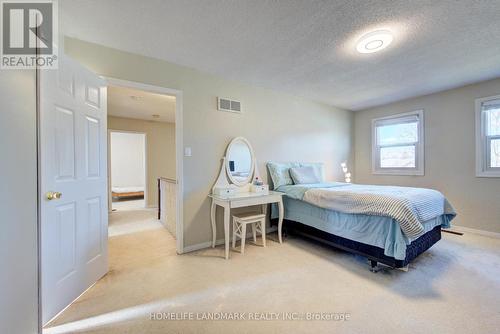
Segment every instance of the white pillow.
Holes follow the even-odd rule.
[[[300,163],[300,166],[291,166],[294,167],[312,167],[315,171],[319,179],[319,182],[325,182],[325,177],[324,164],[322,163]]]
[[[321,179],[318,174],[315,168],[311,166],[306,166],[304,167],[290,168],[289,172],[291,177],[295,184],[309,184],[320,183]]]

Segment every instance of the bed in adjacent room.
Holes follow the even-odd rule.
[[[450,222],[455,216],[455,212],[444,196],[436,190],[420,188],[362,185],[338,182],[324,182],[323,164],[286,163],[268,163],[268,167],[274,186],[274,190],[285,193],[284,200],[285,229],[325,242],[342,249],[365,256],[371,261],[373,268],[379,262],[397,268],[405,267],[415,258],[441,239],[441,228],[450,227]]]
[[[145,187],[141,186],[117,187],[115,186],[113,187],[112,188],[112,197],[122,199],[129,198],[144,197],[144,188]]]

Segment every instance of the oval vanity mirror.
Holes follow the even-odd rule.
[[[228,176],[232,183],[238,186],[243,186],[251,182],[254,170],[254,154],[249,142],[244,137],[237,137],[232,140],[227,148],[226,157],[226,168]]]

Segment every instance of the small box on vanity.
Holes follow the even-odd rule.
[[[224,187],[220,187],[216,186],[213,190],[213,194],[215,195],[224,197],[231,196],[235,194],[236,194],[236,188],[231,186]]]
[[[265,184],[261,185],[257,185],[251,184],[250,187],[250,191],[255,193],[264,194],[268,194],[269,192],[269,185]]]

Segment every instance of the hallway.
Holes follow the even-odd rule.
[[[114,202],[113,207],[114,210],[109,216],[108,234],[109,238],[122,235],[135,233],[154,229],[163,228],[163,226],[157,219],[157,209],[144,209],[144,200],[135,200],[133,201],[128,201]],[[172,238],[174,245],[175,247],[175,240]]]

